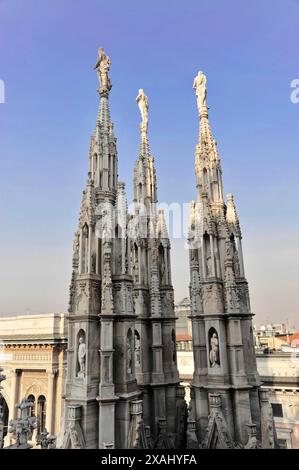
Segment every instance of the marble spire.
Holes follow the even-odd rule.
[[[118,161],[116,145],[116,141],[113,124],[111,120],[109,105],[109,94],[112,87],[112,83],[109,75],[111,62],[109,56],[106,55],[103,48],[99,48],[97,61],[94,67],[98,74],[99,86],[97,90],[99,94],[99,109],[95,128],[91,137],[89,153],[89,173],[90,177],[94,182],[95,188],[105,192],[105,196],[109,195],[111,199],[115,198],[117,190],[117,183]]]
[[[257,371],[253,342],[252,319],[247,281],[245,280],[240,226],[233,196],[228,194],[226,203],[223,198],[222,175],[220,157],[209,121],[207,101],[207,80],[203,72],[199,72],[192,83],[196,95],[199,118],[199,137],[195,152],[195,166],[197,201],[191,204],[189,236],[190,274],[190,293],[191,301],[194,361],[195,371],[192,386],[192,407],[195,411],[196,430],[201,444],[205,447],[213,447],[222,440],[222,447],[234,445],[245,446],[249,439],[248,422],[256,425],[258,439],[261,439],[260,381]],[[215,431],[213,417],[215,399],[217,403],[217,411],[225,425]]]
[[[149,102],[148,98],[145,94],[143,89],[139,89],[136,99],[141,114],[140,131],[140,136],[139,157],[135,164],[134,175],[134,201],[145,206],[148,211],[157,201],[157,191],[156,172],[154,164],[154,157],[151,155],[148,134],[148,118]]]

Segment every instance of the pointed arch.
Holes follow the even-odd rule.
[[[31,408],[29,408],[29,412],[30,416],[35,416],[36,399],[34,395],[33,394],[29,394],[27,398],[27,401],[31,402],[35,405]]]

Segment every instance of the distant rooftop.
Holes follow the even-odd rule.
[[[64,313],[60,312],[53,312],[45,313],[31,312],[13,313],[6,313],[0,312],[0,320],[1,318],[16,317],[21,317],[25,316],[25,317],[35,316],[39,316],[58,315],[64,315]]]
[[[176,307],[190,307],[190,299],[188,297],[184,297],[186,298],[183,298],[180,302],[176,304]]]
[[[176,341],[192,341],[192,336],[186,333],[187,334],[180,334],[180,333],[176,335]]]

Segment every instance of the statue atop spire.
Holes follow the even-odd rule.
[[[142,120],[141,123],[140,127],[142,132],[147,133],[148,127],[148,110],[149,106],[148,102],[148,98],[145,94],[143,89],[139,89],[138,94],[136,98],[140,111]]]
[[[110,64],[111,64],[110,57],[105,54],[104,50],[101,46],[98,50],[98,59],[96,64],[93,68],[98,71],[98,77],[100,85],[100,94],[104,93],[108,93],[111,90],[112,86],[111,80],[109,76]]]
[[[194,87],[197,98],[197,103],[198,111],[200,112],[203,108],[207,106],[206,102],[207,92],[206,85],[207,81],[205,76],[202,71],[199,71],[197,75],[194,79],[193,85],[193,89]]]

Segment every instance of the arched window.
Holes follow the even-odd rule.
[[[44,395],[40,395],[38,398],[37,405],[37,437],[39,437],[41,433],[45,431],[46,421],[46,399]]]
[[[34,405],[31,409],[30,407],[30,416],[35,416],[35,397],[35,396],[31,394],[27,397],[27,401],[32,402]]]

